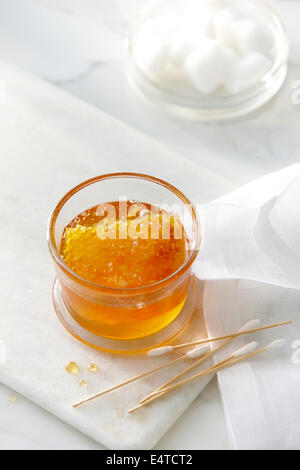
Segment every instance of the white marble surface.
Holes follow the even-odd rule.
[[[33,450],[100,450],[104,448],[95,442],[50,414],[6,387],[0,384],[0,412],[1,416],[0,427],[0,450],[12,450],[16,449]],[[219,397],[216,378],[215,377],[181,417],[179,421],[175,424],[161,440],[155,448],[156,450],[177,449],[187,450],[192,449],[208,450],[228,449],[228,441],[221,403]],[[17,396],[17,403],[9,403],[10,396]]]
[[[273,101],[257,113],[238,121],[220,124],[203,124],[179,120],[163,114],[138,97],[127,83],[123,52],[128,23],[139,1],[134,0],[13,0],[9,2],[0,0],[0,56],[6,60],[20,65],[49,80],[66,91],[76,95],[160,141],[167,146],[233,180],[236,186],[268,172],[299,160],[300,150],[299,128],[300,105],[292,100],[292,84],[300,78],[300,38],[298,22],[300,11],[300,0],[271,0],[273,4],[282,12],[292,44],[289,76],[283,89]],[[21,397],[15,404],[8,403],[9,389],[0,387],[0,448],[71,448],[93,449],[99,446]],[[161,449],[175,448],[228,448],[228,443],[223,412],[214,380],[157,446]],[[30,419],[31,427],[26,426]]]
[[[161,380],[168,380],[170,371],[166,370],[157,376],[139,382],[138,387],[105,397],[77,410],[71,408],[72,403],[82,396],[114,385],[117,377],[126,379],[165,359],[151,359],[143,356],[127,357],[97,352],[75,340],[61,328],[55,314],[51,298],[51,290],[54,273],[45,238],[48,215],[61,195],[79,182],[100,173],[132,170],[153,174],[159,169],[159,175],[184,191],[195,201],[206,201],[231,189],[231,183],[219,177],[209,170],[169,150],[159,143],[109,115],[17,66],[0,61],[0,75],[7,86],[7,99],[0,115],[0,130],[2,154],[0,161],[0,173],[7,176],[2,178],[0,192],[2,201],[1,208],[0,254],[1,260],[1,294],[0,337],[6,346],[6,361],[0,365],[0,382],[6,384],[108,448],[134,449],[153,448],[209,382],[200,380],[132,416],[128,416],[127,410]],[[71,359],[80,365],[81,378],[87,380],[88,388],[79,392],[77,380],[71,382],[63,368]],[[200,311],[191,326],[183,331],[179,339],[185,342],[197,331],[197,335],[206,334]],[[99,374],[86,376],[84,364],[99,363]]]

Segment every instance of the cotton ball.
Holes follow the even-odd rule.
[[[273,36],[269,28],[264,27],[256,22],[249,19],[245,20],[238,21],[232,22],[229,26],[231,35],[234,39],[234,46],[237,52],[242,56],[252,51],[258,51],[267,56],[271,55],[274,44]]]
[[[137,64],[144,72],[154,76],[162,72],[166,65],[167,61],[167,43],[164,34],[158,32],[152,19],[141,26],[135,38],[134,45],[134,56]]]
[[[150,74],[153,76],[161,73],[166,66],[167,58],[167,52],[164,41],[159,38],[153,38],[149,41],[143,41],[139,40],[135,48],[135,57],[137,65],[145,72]]]
[[[196,40],[192,37],[185,31],[181,31],[172,41],[170,47],[170,59],[174,66],[181,67],[186,57],[192,50]]]
[[[272,61],[259,52],[254,51],[239,60],[235,65],[232,70],[231,74],[228,78],[226,83],[226,87],[227,91],[231,94],[235,94],[246,90],[256,83],[271,67]]]
[[[210,37],[214,36],[214,30],[211,17],[207,12],[198,18],[189,19],[185,18],[182,26],[178,33],[179,34],[174,34],[173,38],[170,44],[170,58],[173,64],[178,67],[182,67],[185,59],[192,51],[203,38]]]
[[[234,44],[234,37],[232,31],[230,27],[231,23],[240,19],[240,14],[236,9],[230,8],[225,8],[216,13],[213,19],[214,26],[216,39],[221,43],[227,47],[232,47]]]
[[[216,40],[208,39],[204,39],[193,53],[188,56],[184,63],[185,71],[189,79],[200,92],[204,94],[211,94],[215,89],[224,84],[238,58],[234,52],[227,48],[219,44]]]
[[[208,37],[215,38],[215,33],[213,21],[213,13],[208,9],[202,8],[201,12],[197,15],[186,15],[182,20],[183,29],[190,32],[199,38],[204,37]]]
[[[219,27],[234,21],[236,21],[240,18],[240,14],[239,13],[236,9],[232,8],[224,8],[215,14],[213,21],[216,29]]]

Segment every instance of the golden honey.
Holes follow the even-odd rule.
[[[77,374],[79,372],[79,368],[77,364],[74,362],[72,361],[68,363],[65,368],[67,372],[73,375]]]
[[[186,300],[189,285],[190,275],[162,298],[156,298],[155,293],[151,294],[151,288],[177,271],[184,263],[188,255],[187,237],[180,221],[175,215],[144,203],[132,201],[126,203],[125,211],[120,209],[119,201],[92,207],[79,214],[64,228],[60,246],[60,255],[68,267],[77,275],[96,286],[116,290],[116,298],[113,305],[105,300],[105,293],[101,302],[95,302],[78,294],[66,285],[63,286],[62,294],[69,311],[78,323],[93,333],[113,339],[133,339],[154,334],[172,322],[180,312]],[[146,287],[149,291],[148,296],[139,295],[138,290]],[[130,301],[130,292],[135,293],[135,302]]]
[[[94,373],[98,372],[98,366],[94,363],[90,363],[92,364],[89,364],[87,368],[90,373]]]
[[[16,403],[17,401],[17,397],[15,396],[9,396],[8,399],[9,402],[12,403]]]

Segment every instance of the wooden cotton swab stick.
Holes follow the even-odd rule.
[[[138,405],[128,411],[128,413],[134,412],[143,406],[165,395],[171,391],[176,389],[183,385],[192,381],[198,378],[215,372],[228,365],[230,361],[247,353],[247,354],[251,352],[257,348],[257,342],[251,342],[234,352],[234,353],[215,365],[212,366],[189,378],[175,384],[158,390],[157,393],[152,393],[149,398],[145,397],[144,399],[140,401],[140,405]]]
[[[106,394],[116,390],[124,386],[161,370],[188,358],[191,359],[202,356],[197,363],[201,363],[202,362],[213,355],[210,351],[205,357],[204,355],[209,345],[205,344],[199,346],[192,351],[190,351],[176,359],[175,359],[155,368],[133,377],[118,384],[102,391],[72,405],[74,409],[86,403]],[[164,346],[166,347],[157,348],[152,350],[148,352],[148,356],[155,357],[163,355],[173,350],[173,346]],[[260,320],[252,320],[244,325],[242,329],[244,330],[257,324]],[[215,352],[223,347],[221,344],[220,348],[215,349]],[[230,338],[229,342],[232,340]],[[226,346],[227,343],[223,345]],[[165,386],[169,384],[164,384]]]
[[[216,365],[177,383],[166,388],[161,391],[148,400],[127,411],[131,414],[146,405],[164,396],[168,393],[203,376],[211,374],[228,367],[236,364],[240,362],[248,359],[261,353],[271,349],[275,349],[282,346],[286,342],[283,340],[276,340],[264,347],[253,351],[257,346],[257,342],[252,342],[241,348],[231,355],[229,360],[224,363],[224,361]]]
[[[156,356],[161,355],[183,348],[217,341],[225,339],[238,337],[243,335],[260,331],[290,324],[291,320],[281,322],[272,324],[251,329],[247,331],[242,331],[235,333],[228,334],[226,335],[213,338],[202,339],[180,344],[173,346],[168,346],[167,352],[164,348],[157,348],[153,349],[148,352],[148,356]]]
[[[141,400],[140,399],[140,403],[144,403],[146,401],[151,397],[156,394],[161,390],[167,387],[184,375],[195,368],[231,343],[235,339],[232,337],[223,342],[222,344],[213,350],[210,351],[206,354],[183,370],[170,380],[159,387],[152,392]],[[240,328],[239,332],[246,331],[257,327],[261,324],[259,319],[254,319],[244,324],[242,328]],[[193,356],[193,352],[196,350],[192,350],[187,353],[189,357]]]
[[[186,353],[178,358],[171,361],[151,370],[138,375],[133,377],[107,389],[89,397],[73,405],[74,408],[78,407],[84,404],[119,388],[135,381],[159,371],[176,363],[182,360],[187,358]],[[246,334],[266,329],[273,328],[277,326],[281,326],[285,324],[291,323],[291,320],[286,322],[282,322],[266,326],[232,334],[232,336],[228,335],[224,337],[214,338],[213,341],[216,341],[220,339],[233,338],[242,334]],[[152,356],[157,355],[157,351],[161,350],[165,351],[163,353],[169,352],[175,348],[172,346],[165,346],[167,347],[158,348],[151,350],[153,351]],[[196,344],[206,344],[211,340],[207,339],[190,343],[186,343],[185,347]]]
[[[124,381],[116,385],[104,390],[85,399],[79,402],[72,405],[74,409],[75,408],[80,406],[88,402],[106,394],[122,387],[135,381],[145,377],[161,370],[179,362],[185,359],[193,359],[186,353],[175,359],[161,365],[155,368],[140,374]],[[209,347],[208,345],[203,345],[198,348],[198,357],[206,352]]]
[[[205,370],[205,371],[209,371],[212,373],[218,371],[223,364],[227,366],[233,365],[236,362],[230,362],[234,359],[242,355],[240,353],[246,353],[248,348],[252,348],[256,342],[252,342],[244,346],[238,350],[232,355],[215,365]],[[153,392],[147,397],[140,401],[140,403],[146,403],[149,399],[153,397],[157,397],[165,394],[164,391],[171,391],[171,387],[164,386],[159,389]],[[267,346],[258,351],[262,352],[268,349],[274,349],[281,346],[285,343],[285,340],[275,340]],[[175,384],[173,389],[177,388],[177,385],[180,386],[190,380],[188,378],[187,381],[182,381]],[[255,352],[254,356],[255,355],[259,352]],[[188,369],[190,370],[193,368],[191,367]],[[201,372],[199,376],[203,375]],[[196,377],[196,375],[192,377]],[[169,382],[172,383],[172,381]]]

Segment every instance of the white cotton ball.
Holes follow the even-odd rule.
[[[244,55],[252,51],[258,51],[267,56],[271,56],[273,45],[274,47],[274,42],[272,33],[268,27],[264,27],[256,22],[249,19],[244,20],[231,22],[227,29],[229,29],[228,34],[233,40],[235,49],[240,55]]]
[[[238,20],[240,16],[239,12],[237,10],[233,8],[224,8],[215,14],[213,21],[216,29],[221,26],[229,23]]]
[[[231,23],[225,23],[216,30],[216,38],[220,44],[224,46],[232,49],[235,50],[235,36],[231,28]]]
[[[152,38],[151,41],[144,42],[140,41],[137,44],[135,48],[135,57],[137,65],[146,73],[153,75],[160,74],[166,66],[167,56],[167,52],[164,41],[160,39],[156,38]]]
[[[184,65],[187,76],[193,84],[202,94],[211,94],[215,89],[224,84],[237,60],[237,57],[235,53],[229,49],[221,45],[217,41],[210,39],[205,39],[200,43],[195,51],[186,58]]]
[[[227,47],[232,47],[234,44],[234,37],[231,29],[229,25],[233,22],[240,20],[240,14],[236,9],[230,8],[225,8],[216,13],[213,20],[214,24],[215,32],[216,39],[221,43]]]
[[[144,72],[154,76],[162,72],[166,65],[167,61],[167,42],[163,34],[159,34],[154,28],[152,21],[150,21],[142,25],[135,38],[134,45],[134,56],[137,64]]]
[[[186,13],[181,20],[181,25],[182,23],[184,29],[188,31],[192,31],[196,35],[198,32],[198,37],[214,37],[213,11],[210,9],[202,6],[198,11],[194,12],[186,12]]]
[[[259,52],[252,52],[247,55],[239,60],[235,65],[232,70],[231,74],[228,78],[226,83],[226,87],[227,91],[231,94],[235,94],[244,91],[249,88],[257,82],[270,68],[272,63],[270,59],[269,59]]]
[[[207,37],[213,37],[214,33],[214,29],[211,17],[206,11],[201,17],[185,18],[178,32],[174,34],[173,38],[170,44],[170,58],[173,64],[178,67],[182,66],[184,61],[188,54],[190,54],[200,40]]]
[[[171,42],[169,54],[170,55],[170,59],[175,66],[180,67],[183,63],[186,57],[192,50],[194,46],[195,42],[194,38],[192,37],[184,31],[180,31],[178,35],[174,37],[173,41]]]

